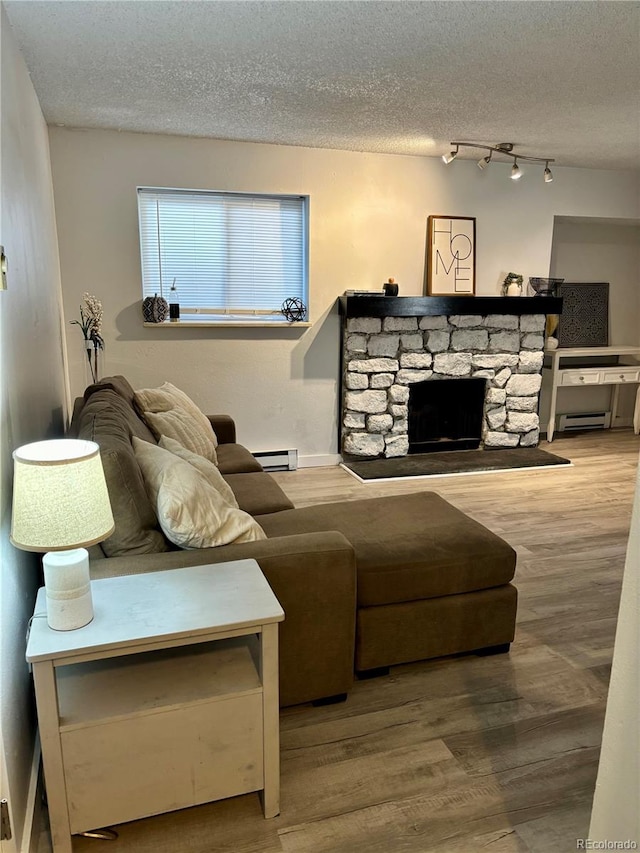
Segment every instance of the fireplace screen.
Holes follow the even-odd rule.
[[[460,378],[452,379],[431,380],[411,385],[409,389],[408,416],[409,453],[420,453],[438,451],[478,449],[481,438],[486,380],[482,378]]]

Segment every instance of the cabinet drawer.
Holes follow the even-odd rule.
[[[141,716],[63,732],[61,737],[71,832],[75,833],[98,827],[111,825],[257,790],[264,788],[262,709],[262,695],[258,693],[170,711]]]
[[[628,368],[624,367],[620,367],[616,368],[613,368],[603,371],[603,384],[622,384],[626,382],[635,383],[639,381],[640,374],[640,370],[632,367]]]
[[[574,386],[579,385],[596,385],[602,383],[601,372],[598,370],[567,370],[562,372],[561,380],[561,384]]]

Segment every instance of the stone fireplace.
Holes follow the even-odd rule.
[[[544,351],[546,313],[561,313],[561,298],[521,297],[405,297],[345,296],[340,299],[343,321],[342,344],[341,450],[345,455],[368,458],[400,456],[437,449],[498,448],[532,447],[539,443],[538,409]],[[472,407],[473,394],[462,406],[464,383],[458,392],[451,380],[483,380],[474,393],[480,393],[477,436],[457,434],[470,430],[473,413],[465,414],[464,406]],[[447,393],[437,394],[416,413],[413,391],[423,384],[449,380]],[[413,429],[420,420],[426,436],[425,442],[413,440]],[[447,399],[451,412],[441,411]],[[459,426],[452,427],[455,414]]]

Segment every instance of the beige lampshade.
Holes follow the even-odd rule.
[[[73,439],[56,439],[25,445],[14,452],[14,480],[11,542],[20,549],[37,552],[68,550],[94,544],[106,539],[114,530],[114,522],[98,446],[95,442]]]

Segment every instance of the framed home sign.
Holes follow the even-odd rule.
[[[476,221],[474,217],[460,217],[429,215],[428,220],[427,259],[427,295],[437,296],[475,295],[475,256],[476,244],[475,227]]]

